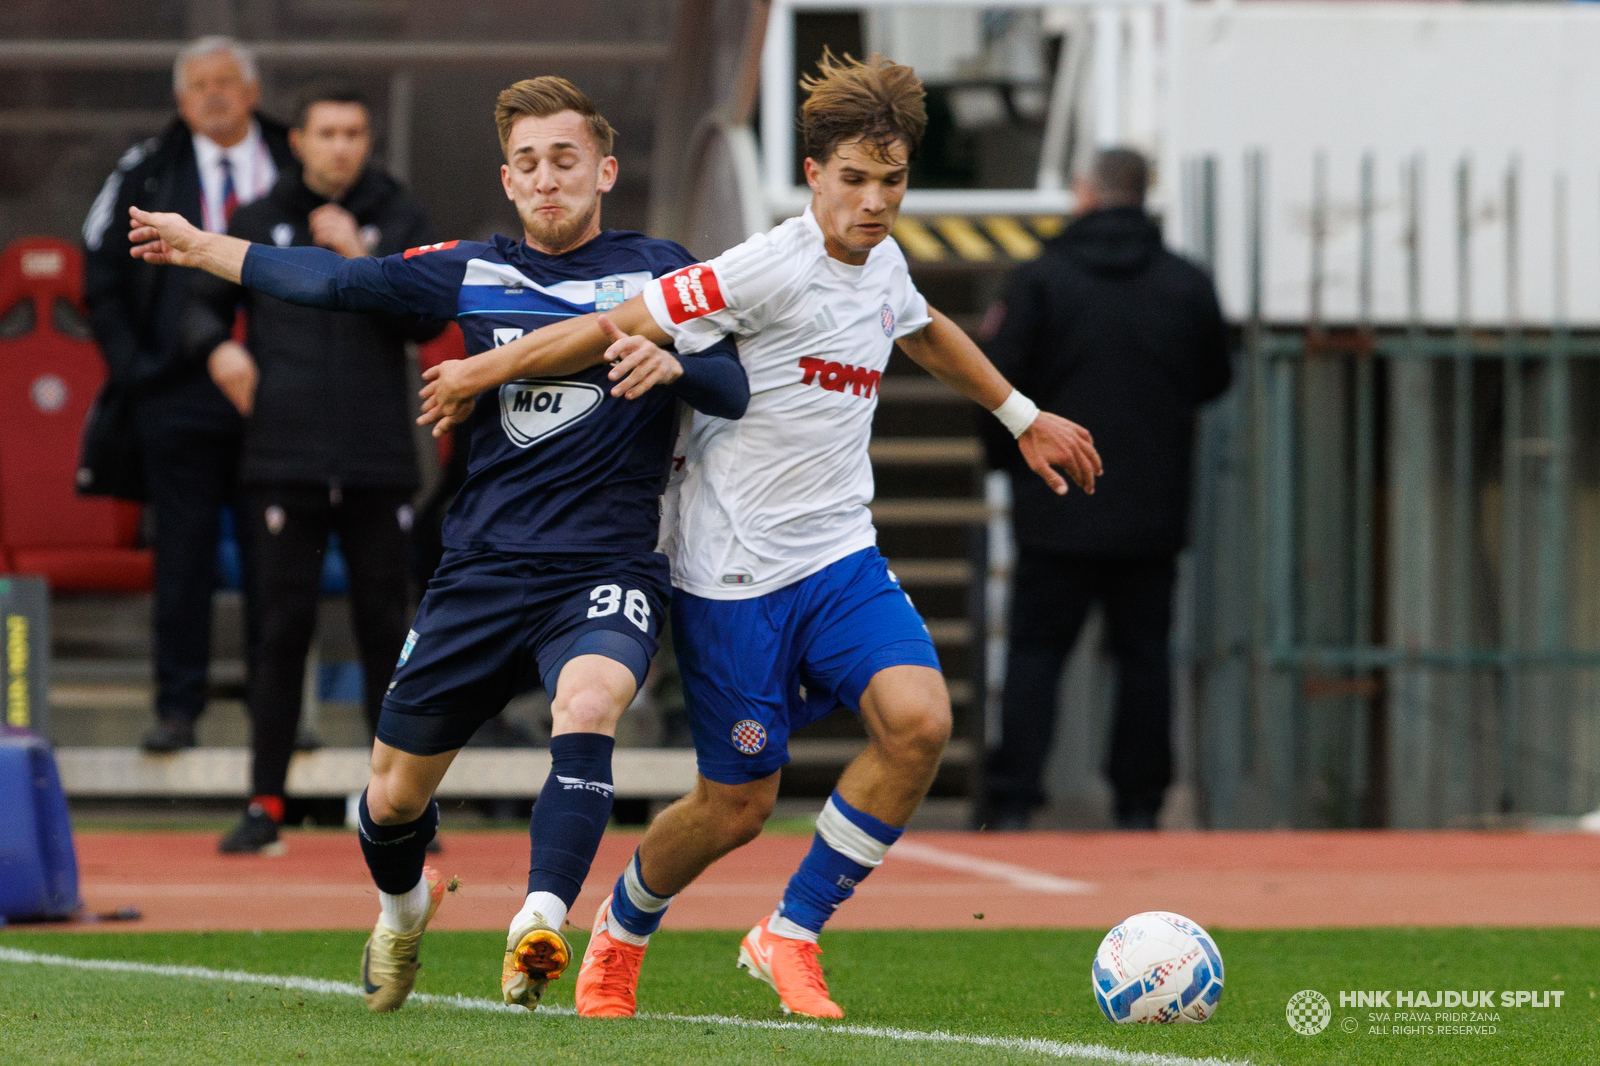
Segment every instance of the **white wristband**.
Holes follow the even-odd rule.
[[[1038,405],[1014,388],[1005,401],[992,412],[1015,437],[1019,437],[1033,424],[1039,413]]]

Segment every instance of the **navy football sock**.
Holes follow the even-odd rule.
[[[852,894],[856,886],[882,861],[889,847],[904,832],[852,807],[834,790],[817,821],[817,831],[811,850],[790,881],[769,928],[776,935],[797,939],[815,940],[829,917]]]
[[[535,804],[530,824],[531,854],[528,891],[553,893],[569,908],[581,890],[610,817],[613,800],[611,766],[614,738],[598,733],[568,733],[550,738],[551,770]]]
[[[425,849],[435,835],[439,819],[439,811],[436,802],[431,801],[422,815],[414,821],[398,825],[378,825],[371,819],[365,789],[358,803],[359,838],[362,850],[375,884],[383,892],[396,896],[409,892],[421,881],[426,858]]]

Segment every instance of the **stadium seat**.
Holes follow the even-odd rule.
[[[0,254],[0,566],[9,572],[43,575],[54,590],[136,592],[150,589],[154,570],[150,552],[134,548],[139,522],[139,506],[119,501],[77,497],[75,483],[81,430],[93,400],[105,378],[105,365],[88,333],[82,290],[82,259],[76,247],[55,238],[33,237],[16,240]]]

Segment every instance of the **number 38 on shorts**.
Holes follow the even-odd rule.
[[[589,600],[594,604],[587,610],[587,617],[592,619],[606,617],[615,613],[620,609],[626,618],[643,632],[648,632],[650,609],[647,599],[641,591],[634,589],[625,590],[617,584],[605,584],[594,587],[589,594]]]

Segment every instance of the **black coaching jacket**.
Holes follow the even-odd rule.
[[[260,377],[252,416],[247,420],[240,478],[244,484],[311,484],[354,487],[416,488],[419,482],[405,344],[437,337],[446,324],[374,313],[352,313],[299,307],[205,274],[194,281],[184,323],[184,347],[188,360],[203,367],[214,347],[230,337],[236,307],[245,306],[248,328],[246,345],[258,364]],[[379,256],[434,242],[431,226],[421,207],[389,175],[370,167],[339,203],[353,214],[371,254]],[[229,234],[254,242],[284,246],[313,244],[307,221],[312,210],[328,202],[307,188],[297,165],[286,171],[270,194],[234,213]]]
[[[985,415],[984,434],[991,466],[1013,471],[1013,525],[1019,546],[1092,558],[1174,554],[1186,544],[1197,408],[1225,391],[1232,379],[1227,334],[1213,285],[1202,269],[1163,248],[1159,225],[1139,208],[1109,208],[1086,213],[1047,245],[1041,257],[1017,269],[1003,297],[1003,316],[986,349],[1005,377],[1042,407],[1088,428],[1106,468],[1091,498],[1074,487],[1060,498],[1026,467],[1009,432]]]

